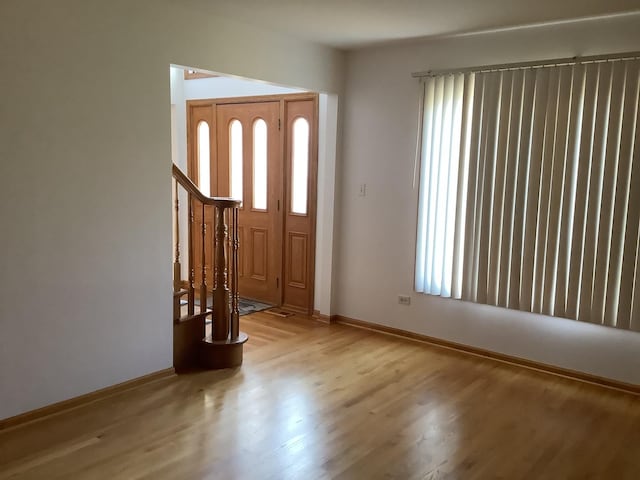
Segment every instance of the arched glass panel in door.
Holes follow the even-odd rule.
[[[267,127],[266,122],[262,119],[258,119],[254,122],[253,129],[253,209],[260,210],[267,210],[267,205]]]
[[[204,121],[199,121],[197,128],[197,158],[199,175],[198,176],[198,185],[203,194],[210,197],[210,185],[211,181],[210,170],[210,131],[208,123]]]
[[[243,133],[242,124],[237,120],[232,120],[229,126],[229,146],[230,150],[229,154],[230,162],[230,196],[235,199],[243,200]]]
[[[292,158],[291,162],[292,166],[291,191],[291,212],[295,214],[307,215],[308,206],[308,180],[309,158],[309,122],[304,118],[299,118],[294,121],[292,131]]]

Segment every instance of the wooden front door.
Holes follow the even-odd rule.
[[[282,297],[282,236],[283,226],[282,203],[283,195],[282,158],[279,127],[280,103],[276,101],[217,105],[216,113],[217,161],[215,165],[216,195],[233,197],[244,201],[239,214],[239,290],[244,297],[279,305]]]
[[[313,302],[315,266],[315,233],[316,211],[317,161],[317,99],[303,99],[287,100],[284,107],[285,117],[283,124],[285,152],[285,172],[284,241],[283,306],[289,309],[311,314]]]
[[[317,134],[318,96],[313,94],[295,94],[262,97],[198,100],[188,102],[189,175],[202,191],[213,196],[229,196],[243,200],[239,221],[240,239],[239,291],[241,296],[284,307],[288,309],[309,314],[313,310],[317,171]],[[193,216],[197,234],[194,243],[195,283],[205,275],[209,289],[213,286],[210,249],[213,234],[212,225],[204,226],[207,264],[202,269],[201,212],[195,211]]]

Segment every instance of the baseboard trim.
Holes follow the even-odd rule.
[[[59,402],[37,409],[26,412],[15,416],[0,420],[0,431],[19,426],[77,408],[106,398],[125,391],[147,384],[163,379],[171,377],[175,375],[174,367],[162,370],[127,381]]]
[[[471,346],[445,340],[404,330],[368,322],[339,315],[335,315],[333,321],[337,323],[368,330],[409,340],[428,344],[438,347],[456,351],[532,370],[594,385],[627,393],[638,396],[640,395],[640,385],[631,384],[573,370],[525,359]]]
[[[336,322],[336,317],[335,315],[331,316],[323,314],[321,314],[319,310],[314,310],[311,316],[316,320],[327,324],[332,324]]]
[[[278,307],[284,310],[287,310],[295,314],[306,315],[308,316],[310,311],[308,308],[293,305],[284,303]]]

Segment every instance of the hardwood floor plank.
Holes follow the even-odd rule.
[[[194,372],[145,385],[42,420],[0,432],[0,479],[29,479],[295,479],[527,479],[586,478],[637,479],[640,468],[640,401],[636,396],[544,374],[510,365],[343,325],[328,325],[300,316],[279,318],[261,312],[242,318],[242,329],[250,335],[242,368],[233,370]]]

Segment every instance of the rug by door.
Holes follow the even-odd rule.
[[[241,297],[239,300],[239,312],[240,316],[242,316],[261,311],[274,307],[272,305]],[[210,309],[214,301],[213,300],[212,295],[207,298],[207,304]],[[186,300],[181,300],[181,307],[187,304]],[[197,298],[195,301],[195,305],[199,306],[199,301]]]
[[[252,300],[243,298],[239,298],[239,308],[240,316],[246,315],[260,311],[268,309],[273,307],[273,305],[267,304]]]

